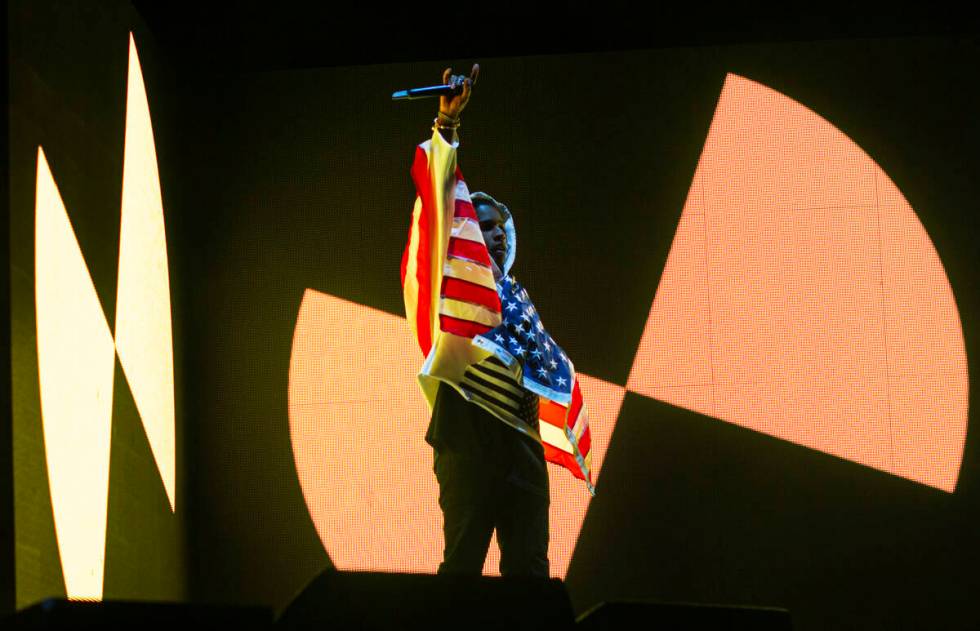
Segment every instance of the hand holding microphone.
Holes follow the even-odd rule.
[[[439,111],[440,115],[458,122],[459,116],[469,101],[472,91],[472,86],[476,83],[479,72],[479,64],[474,64],[469,77],[462,75],[451,75],[452,69],[447,67],[443,73],[443,84],[451,88],[451,93],[440,95],[440,104]]]
[[[392,94],[392,100],[410,100],[440,96],[440,113],[449,118],[456,120],[470,98],[472,87],[476,82],[479,72],[479,64],[474,64],[469,77],[462,75],[452,75],[452,68],[446,68],[443,73],[442,85],[431,86],[397,91]]]

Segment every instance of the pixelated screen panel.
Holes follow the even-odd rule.
[[[956,487],[967,427],[968,377],[964,340],[953,293],[936,250],[910,205],[884,171],[842,132],[806,107],[760,84],[735,75],[727,76],[628,382],[632,391],[950,492]]]
[[[161,192],[149,109],[135,42],[130,34],[115,335],[110,330],[68,214],[42,148],[38,147],[35,206],[35,291],[39,381],[45,454],[57,542],[68,597],[100,599],[103,591],[113,393],[114,358],[117,353],[138,410],[172,512],[176,505],[176,468],[173,358],[168,264]]]
[[[627,384],[631,391],[951,492],[955,487],[965,437],[968,387],[965,348],[954,299],[939,257],[911,207],[875,162],[835,127],[795,101],[749,80],[730,74],[726,79]],[[442,558],[441,517],[430,449],[422,439],[430,416],[415,380],[421,361],[407,323],[402,319],[308,289],[298,316],[290,363],[289,408],[292,444],[302,489],[321,540],[338,568],[432,572]],[[579,481],[552,467],[551,558],[553,575],[564,576],[589,499]],[[596,480],[624,395],[624,388],[579,374],[591,412]],[[493,547],[484,571],[496,574],[499,556]]]
[[[336,566],[342,569],[414,572],[435,572],[442,557],[442,517],[438,504],[438,487],[432,468],[432,450],[423,440],[430,415],[415,378],[422,358],[405,319],[312,290],[307,290],[298,315],[290,363],[289,410],[291,440],[302,490],[318,534]],[[553,575],[564,577],[590,498],[583,482],[559,467],[549,466],[551,498],[549,556]],[[624,394],[624,388],[579,373],[593,428],[593,472],[597,477]],[[499,553],[493,544],[485,568],[486,573],[498,574]]]

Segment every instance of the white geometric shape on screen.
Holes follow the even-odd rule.
[[[130,49],[120,232],[120,249],[115,341],[111,333],[66,210],[42,148],[38,147],[35,234],[35,280],[39,378],[46,460],[57,540],[68,598],[100,599],[103,588],[109,473],[114,355],[118,353],[172,511],[176,508],[174,380],[169,280],[162,200],[149,110],[135,43],[130,34]]]
[[[144,83],[134,40],[130,34],[130,41],[119,259],[115,329],[116,348],[173,511],[175,507],[174,385],[170,293],[165,229],[160,184],[151,122]]]
[[[44,154],[39,147],[37,164],[35,269],[38,358],[43,434],[57,541],[68,595],[74,598],[100,598],[102,593],[107,507],[114,361],[113,341],[94,286]]]

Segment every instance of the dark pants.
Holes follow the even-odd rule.
[[[547,471],[541,444],[512,428],[478,406],[468,402],[450,386],[441,385],[426,438],[435,449],[435,473],[440,486],[439,504],[444,514],[445,557],[439,568],[440,573],[481,574],[494,528],[501,553],[501,573],[505,576],[530,576],[549,577],[549,563],[547,558],[549,497]]]

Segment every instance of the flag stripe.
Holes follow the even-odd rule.
[[[479,391],[469,387],[465,382],[460,386],[468,393],[472,400],[492,411],[497,417],[506,419],[513,426],[527,428],[527,425],[521,417],[513,412],[508,408],[501,405],[499,401],[494,398],[489,398]]]
[[[490,268],[470,261],[448,257],[446,260],[443,271],[444,275],[474,283],[492,290],[496,290],[492,272]]]
[[[491,355],[477,365],[482,369],[491,370],[497,373],[506,379],[513,380],[515,384],[519,383],[516,375],[495,356]]]
[[[572,419],[572,430],[575,436],[580,437],[588,427],[588,411],[583,401],[580,411],[576,419]]]
[[[417,234],[416,275],[418,289],[415,323],[416,333],[423,355],[428,355],[432,343],[431,318],[432,297],[431,292],[431,250],[430,246],[431,232],[430,227],[434,212],[428,162],[428,155],[423,146],[417,147],[411,174],[422,202],[415,229]]]
[[[567,469],[576,477],[584,480],[585,478],[573,455],[563,451],[547,442],[543,443],[545,452],[545,457],[547,461],[557,464]]]
[[[463,200],[459,195],[459,187],[457,187],[457,195],[455,200],[454,213],[455,217],[464,217],[473,219],[478,221],[478,216],[469,198]]]
[[[450,277],[444,275],[443,279],[442,296],[481,305],[500,314],[500,301],[496,292],[488,288],[466,281]]]
[[[568,413],[568,418],[572,421],[571,426],[574,426],[574,421],[578,419],[580,411],[582,410],[582,398],[578,380],[579,379],[575,378],[572,391],[572,398]]]
[[[516,382],[500,379],[496,373],[480,370],[479,365],[471,366],[472,370],[466,371],[473,376],[473,378],[492,384],[498,389],[504,391],[515,401],[519,404],[523,399],[523,390]]]
[[[542,440],[555,447],[569,454],[573,453],[573,447],[561,429],[548,423],[541,423],[539,427]]]
[[[451,237],[450,239],[448,251],[449,256],[470,260],[481,264],[488,267],[492,264],[486,247],[484,243],[470,240]]]
[[[495,312],[480,305],[444,297],[440,301],[440,314],[447,315],[462,320],[466,320],[486,325],[489,327],[496,327],[500,322],[500,316],[498,312]]]
[[[451,236],[455,238],[468,240],[480,244],[484,244],[482,232],[479,225],[475,220],[464,218],[454,218],[451,232]]]
[[[471,367],[472,369],[480,372],[490,378],[497,379],[507,384],[513,388],[519,390],[523,389],[518,379],[512,374],[505,369],[501,370],[500,368],[488,365],[486,360]]]
[[[560,428],[564,428],[566,420],[566,408],[555,402],[549,399],[543,397],[539,407],[539,415],[540,419],[550,424]]]
[[[582,435],[578,440],[578,449],[581,454],[586,454],[590,453],[591,445],[591,436],[590,432],[587,427],[585,431]]]
[[[494,384],[469,371],[464,376],[463,381],[493,399],[516,415],[520,413],[520,396],[500,386]]]
[[[457,335],[470,338],[476,335],[480,335],[489,331],[492,327],[474,322],[459,319],[443,314],[440,317],[440,327],[443,332],[451,333]]]

